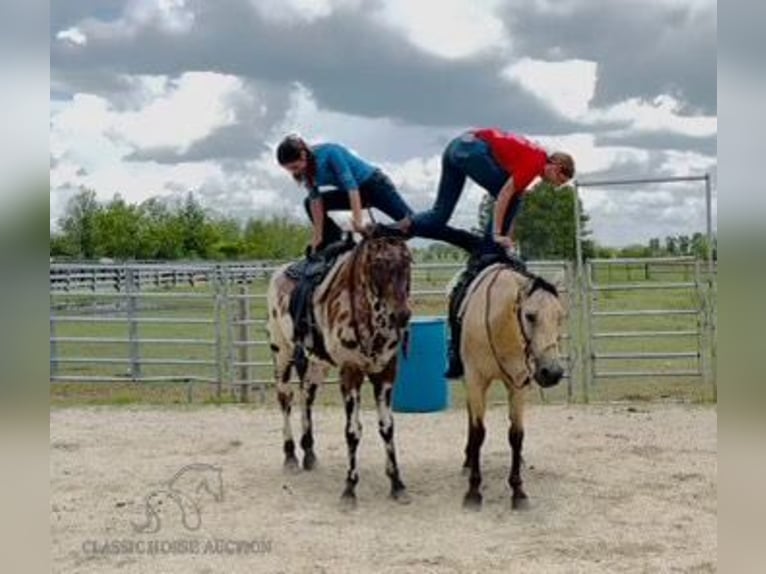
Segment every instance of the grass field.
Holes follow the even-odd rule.
[[[108,339],[122,342],[56,342],[57,358],[124,359],[121,364],[57,362],[55,374],[76,377],[111,377],[115,381],[104,383],[73,381],[55,383],[51,387],[51,404],[56,405],[81,404],[185,404],[191,399],[198,404],[237,401],[240,396],[226,385],[219,396],[215,385],[192,380],[218,378],[218,367],[214,365],[170,365],[142,364],[142,375],[146,377],[166,377],[168,382],[130,382],[128,320],[119,323],[89,322],[55,322],[56,338],[81,337]],[[597,379],[588,389],[589,398],[594,401],[670,399],[703,402],[713,399],[712,386],[697,377],[630,377]],[[175,359],[217,362],[216,326],[208,324],[139,323],[138,335],[142,339],[196,339],[206,342],[198,344],[168,344],[153,341],[140,346],[141,360]],[[138,299],[136,314],[138,318],[152,318],[213,320],[217,314],[212,288],[203,286],[173,289],[174,298],[162,297],[168,292],[156,291]],[[669,290],[606,291],[591,299],[591,307],[598,311],[653,309],[681,310],[702,308],[705,300],[700,290],[685,287]],[[652,285],[661,282],[694,282],[694,266],[641,265],[613,265],[595,268],[594,279],[599,285],[632,284]],[[696,336],[653,336],[637,338],[594,338],[591,351],[596,353],[695,352],[706,347],[706,341]],[[698,331],[703,314],[644,317],[600,317],[591,319],[590,330],[597,333],[620,331]],[[57,294],[51,298],[52,313],[58,317],[75,316],[99,317],[112,316],[127,317],[124,300],[95,293],[86,295]],[[626,371],[700,370],[700,358],[631,359],[605,359],[596,361],[595,372]],[[421,269],[413,271],[413,291],[443,291],[456,269]],[[578,376],[580,368],[576,366],[574,379],[542,394],[536,387],[529,395],[537,401],[563,402],[571,392],[572,399],[582,400],[585,392]],[[415,316],[446,315],[445,297],[437,295],[413,295]],[[268,347],[262,344],[249,348],[248,360],[263,362],[268,366],[252,367],[250,378],[269,381],[273,378]],[[222,354],[228,354],[226,341],[237,334],[226,327],[226,312],[237,313],[238,300],[231,299],[229,305],[221,305]],[[265,319],[265,301],[258,297],[248,300],[251,319]],[[579,310],[570,304],[570,332],[575,342],[580,338]],[[327,388],[317,397],[320,403],[336,404],[340,401],[337,388]],[[451,384],[452,404],[460,408],[465,401],[461,382]],[[250,325],[249,339],[265,343],[265,325]],[[265,278],[247,286],[250,294],[265,294],[266,282]],[[505,402],[504,389],[498,384],[493,388],[491,402]],[[268,406],[276,403],[269,387],[265,392]],[[230,381],[229,368],[223,367],[223,381]],[[258,387],[252,389],[251,400],[259,401]],[[372,406],[369,395],[365,403]]]

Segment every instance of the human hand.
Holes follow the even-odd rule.
[[[351,226],[354,231],[363,235],[366,233],[368,226],[365,226],[359,219],[353,218],[351,222]]]
[[[497,234],[493,236],[493,240],[498,244],[508,250],[515,250],[515,245],[513,241],[512,241],[510,237],[503,235]]]

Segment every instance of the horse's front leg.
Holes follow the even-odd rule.
[[[469,429],[468,444],[466,450],[466,457],[470,468],[469,483],[469,488],[464,497],[463,506],[469,508],[479,509],[483,500],[480,490],[482,479],[480,467],[480,453],[485,437],[484,419],[486,407],[486,393],[489,382],[482,377],[472,369],[467,368],[465,375],[469,413]]]
[[[355,489],[359,479],[356,454],[362,435],[362,427],[360,419],[360,389],[363,378],[362,371],[354,367],[343,366],[340,371],[341,389],[345,407],[346,418],[345,435],[347,444],[349,465],[345,487],[341,498],[348,506],[353,507],[356,503],[356,496]]]
[[[273,355],[275,367],[275,378],[277,382],[277,397],[283,417],[283,448],[285,457],[284,464],[285,470],[294,471],[299,468],[298,460],[295,454],[295,445],[291,425],[291,415],[293,396],[293,392],[290,386],[290,381],[292,366],[292,354],[284,343],[279,346],[272,344],[271,348]]]
[[[302,418],[302,426],[301,447],[304,451],[303,466],[304,470],[312,470],[316,464],[316,456],[314,450],[313,425],[312,409],[318,387],[324,380],[327,368],[315,361],[310,361],[309,365],[301,386]]]
[[[396,371],[397,358],[394,356],[384,370],[378,373],[368,374],[373,386],[378,416],[379,434],[384,443],[386,454],[386,473],[391,483],[391,497],[399,502],[406,503],[410,500],[404,484],[401,479],[397,461],[394,437],[394,423],[391,406],[392,392]]]
[[[511,501],[513,509],[524,509],[528,507],[528,498],[523,488],[523,482],[521,476],[522,448],[524,436],[523,416],[524,408],[524,389],[513,389],[509,387],[508,392],[510,426],[508,436],[511,449],[511,468],[508,481],[512,491],[512,497]]]

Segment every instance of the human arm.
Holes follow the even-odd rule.
[[[345,190],[349,195],[349,202],[352,214],[352,229],[358,233],[362,233],[364,228],[363,222],[362,203],[358,185],[346,160],[344,157],[342,148],[337,147],[328,154],[328,162],[336,179],[337,186]]]
[[[323,236],[325,212],[321,196],[317,195],[311,197],[310,203],[311,219],[313,223],[313,231],[311,243],[312,251],[316,251],[317,247],[321,244]]]
[[[513,223],[512,221],[505,233],[503,233],[503,226],[506,216],[512,207],[520,198],[520,193],[517,193],[513,176],[510,176],[499,192],[495,205],[492,230],[493,238],[495,241],[506,247],[512,248],[513,244],[512,239]]]
[[[349,190],[349,198],[352,214],[352,220],[351,222],[353,230],[359,233],[363,233],[365,229],[363,222],[362,207],[361,197],[359,192],[357,189]]]

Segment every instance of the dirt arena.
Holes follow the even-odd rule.
[[[231,406],[182,409],[109,407],[53,409],[50,422],[50,488],[52,555],[54,572],[100,573],[107,572],[329,572],[517,572],[713,572],[717,570],[717,420],[715,407],[670,405],[534,406],[528,410],[523,477],[532,507],[524,512],[511,511],[506,480],[510,458],[504,409],[491,409],[487,419],[488,434],[483,451],[484,507],[480,512],[462,510],[461,501],[467,483],[460,470],[466,423],[462,411],[423,415],[395,415],[401,473],[413,500],[406,506],[389,500],[383,450],[373,411],[364,411],[357,510],[344,511],[339,502],[346,465],[342,409],[318,408],[315,414],[318,469],[289,476],[282,472],[281,416],[277,410]],[[218,502],[203,488],[189,494],[199,501],[197,530],[184,526],[181,506],[166,501],[157,532],[135,532],[133,525],[147,522],[146,496],[162,491],[177,471],[195,463],[219,467],[223,496]]]

